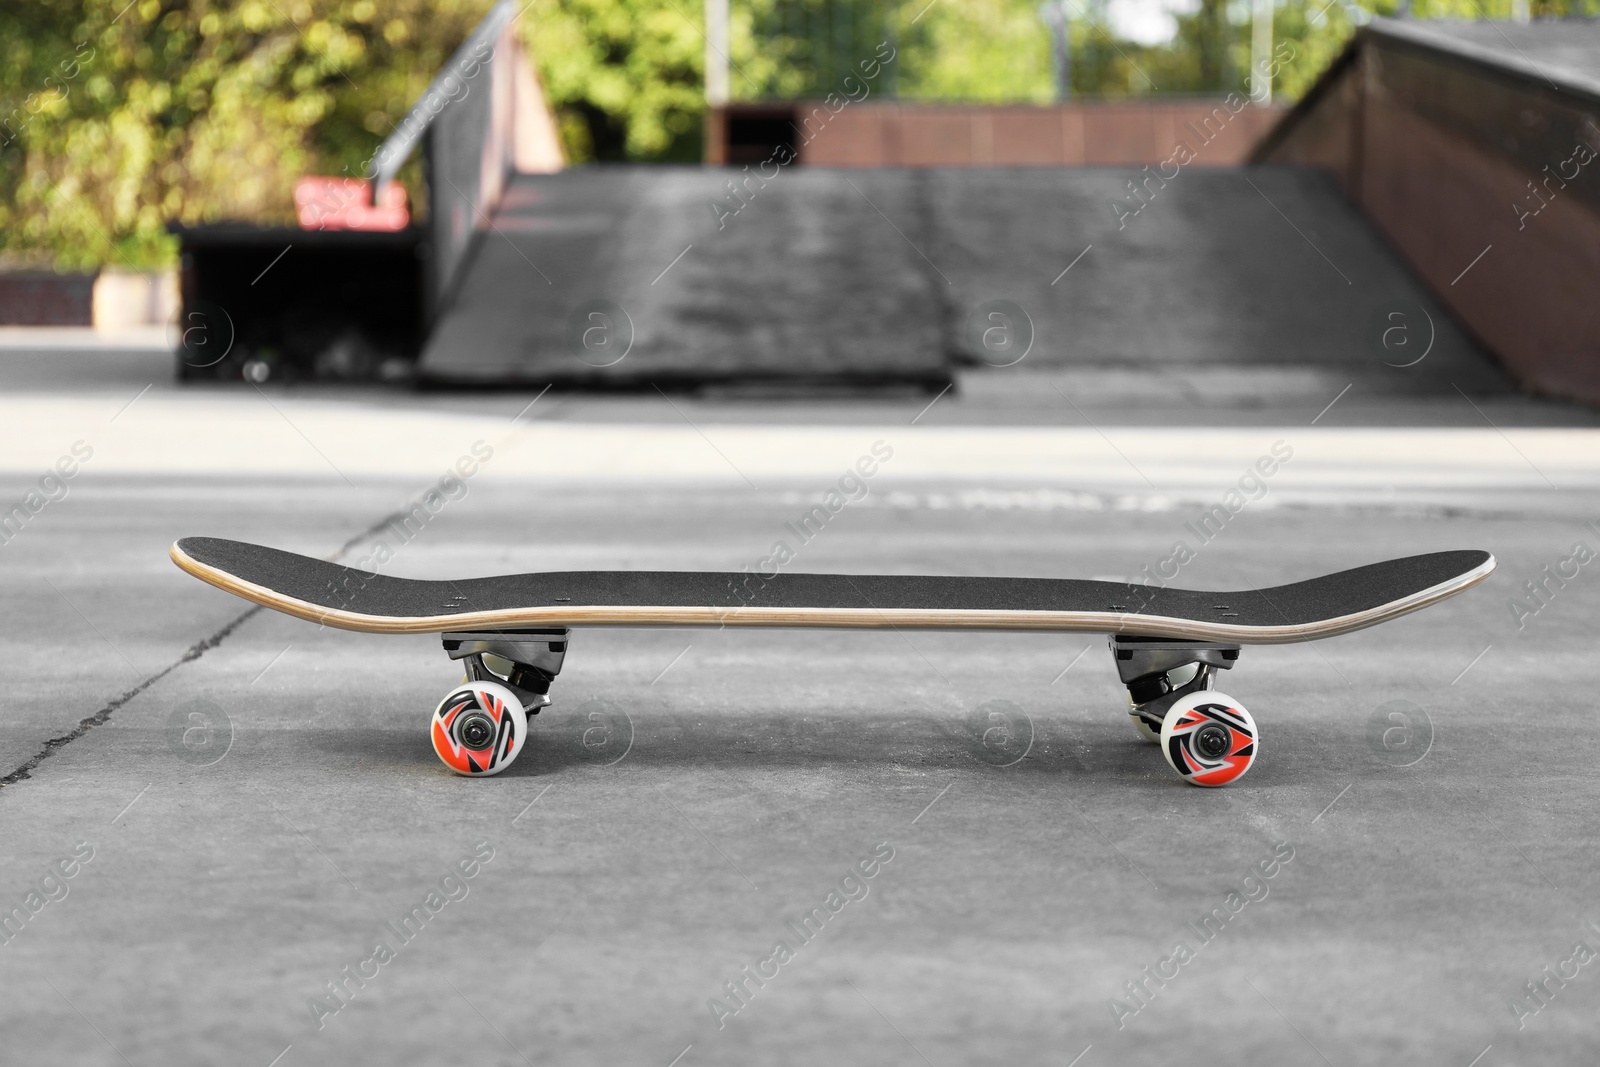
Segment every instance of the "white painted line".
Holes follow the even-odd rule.
[[[553,385],[547,384],[511,421],[512,424],[517,423],[549,390]]]
[[[1492,243],[1485,247],[1463,271],[1450,283],[1452,287],[1469,271],[1475,266],[1492,247]]]
[[[947,793],[954,783],[947,784],[912,821],[912,826]]]
[[[154,383],[152,382],[139,391],[139,393],[125,404],[118,411],[108,422],[114,423],[136,402],[142,397],[152,388]]]
[[[1492,642],[1484,648],[1452,681],[1449,685],[1453,686],[1492,648]]]
[[[649,684],[653,686],[693,647],[691,642],[671,660],[658,674]]]
[[[1353,382],[1342,389],[1338,395],[1312,420],[1311,425],[1315,425],[1353,386]]]
[[[129,810],[133,807],[136,802],[150,789],[154,782],[148,784],[125,807],[118,815],[111,820],[113,825]]]
[[[915,425],[920,419],[924,415],[952,388],[954,383],[950,383],[945,386],[933,400],[928,403],[911,421],[910,425]]]
[[[522,810],[511,822],[512,826],[535,805],[550,788],[548,783]]]
[[[269,264],[250,284],[253,286],[274,266],[293,247],[291,243]]]
[[[693,246],[691,243],[661,272],[656,277],[650,284],[652,286],[655,284],[681,260]]]
[[[1346,785],[1326,807],[1312,821],[1313,825],[1330,810],[1353,786],[1353,782]]]
[[[1093,645],[1086,645],[1063,670],[1056,677],[1050,684],[1053,686],[1063,678],[1083,657],[1090,649]]]
[[[1052,281],[1051,285],[1054,286],[1092,248],[1092,244],[1089,244],[1070,264]]]

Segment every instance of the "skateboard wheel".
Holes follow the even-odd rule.
[[[1163,753],[1169,764],[1190,784],[1213,787],[1225,785],[1243,776],[1259,754],[1258,731],[1253,719],[1241,704],[1221,692],[1207,690],[1193,693],[1174,703],[1163,720],[1159,738]]]
[[[459,774],[470,776],[495,775],[509,766],[525,745],[527,732],[526,714],[520,700],[504,685],[486,681],[472,681],[457,686],[441,702],[433,715],[430,733],[434,750],[444,763]]]

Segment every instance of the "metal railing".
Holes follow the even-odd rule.
[[[496,42],[515,18],[517,10],[512,0],[503,0],[489,12],[430,83],[405,116],[380,146],[368,164],[366,177],[372,183],[373,203],[377,204],[385,186],[392,180],[435,122],[451,103],[468,96],[486,61],[493,58]]]
[[[448,302],[476,235],[485,228],[512,172],[514,153],[514,90],[512,64],[518,46],[514,28],[519,7],[510,0],[504,0],[492,8],[435,77],[368,163],[366,174],[375,204],[419,145],[423,148],[428,207],[426,224],[429,235],[428,320],[434,320]]]

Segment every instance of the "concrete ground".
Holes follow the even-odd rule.
[[[1600,440],[1592,413],[1504,394],[1404,389],[1319,371],[974,372],[947,395],[777,401],[736,393],[700,398],[175,388],[160,350],[55,346],[12,336],[0,354],[0,503],[52,496],[0,550],[7,691],[0,742],[0,1033],[7,1062],[90,1064],[591,1063],[1222,1064],[1592,1064],[1596,1053],[1600,737],[1590,685],[1600,578],[1569,558],[1600,548]],[[1493,550],[1500,571],[1461,598],[1379,628],[1315,644],[1249,648],[1221,686],[1252,709],[1264,732],[1262,759],[1240,784],[1217,792],[1185,787],[1129,726],[1109,655],[1089,636],[638,630],[580,631],[526,756],[497,779],[457,779],[431,753],[424,724],[456,674],[433,638],[356,636],[258,610],[182,575],[164,556],[175,537],[203,532],[358,560],[381,538],[396,552],[387,573],[436,576],[584,567],[730,568],[752,563],[878,440],[895,455],[794,564],[816,570],[1134,576],[1192,542],[1180,582],[1205,589],[1286,581],[1396,555],[1462,546]],[[493,455],[422,531],[403,541],[382,522],[481,442]],[[1187,526],[1280,440],[1294,455],[1213,541],[1199,545]]]

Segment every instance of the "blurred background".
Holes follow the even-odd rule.
[[[1597,931],[1600,739],[1592,690],[1600,540],[1600,0],[905,0],[74,0],[0,4],[0,790],[0,1030],[11,1058],[55,1064],[535,1063],[1444,1063],[1593,1065],[1600,984],[1568,979]],[[1224,685],[1262,724],[1264,756],[1237,787],[1191,790],[1127,723],[1127,693],[1098,634],[582,628],[518,764],[490,780],[457,780],[429,750],[428,714],[459,675],[433,635],[350,634],[248,606],[172,567],[168,546],[188,535],[231,537],[415,578],[599,569],[823,572],[1084,577],[1215,590],[1264,588],[1418,552],[1487,549],[1500,569],[1461,598],[1334,641],[1250,647]],[[475,895],[324,1018],[316,1003],[480,839],[498,850]],[[706,1008],[883,841],[897,853],[874,887],[730,1022]],[[1297,856],[1219,941],[1129,1020],[1114,1006],[1279,845]]]
[[[628,387],[784,379],[940,389],[961,363],[995,363],[981,339],[1027,334],[1032,363],[1139,363],[1193,361],[1209,342],[1153,324],[1140,300],[1115,296],[1130,284],[1206,304],[1207,274],[1220,268],[1241,331],[1217,359],[1272,362],[1326,363],[1328,338],[1405,364],[1425,335],[1499,373],[1527,392],[1595,401],[1592,308],[1572,280],[1595,264],[1575,233],[1599,235],[1585,157],[1597,150],[1594,0],[1399,3],[1166,0],[804,0],[441,2],[18,3],[0,14],[7,82],[0,107],[0,321],[21,325],[171,328],[182,379],[375,380],[482,386],[537,382]],[[1268,205],[1338,272],[1352,299],[1313,309],[1283,290],[1285,265],[1248,233],[1251,215]],[[1058,258],[1132,227],[1158,232],[1162,261],[1107,280],[1090,260],[1076,287],[1059,285]],[[802,235],[826,245],[832,296],[871,287],[871,306],[808,292]],[[1207,219],[1132,221],[1157,198],[1209,204]],[[992,298],[1017,306],[998,333],[967,328]],[[886,221],[906,242],[894,251],[847,248]],[[809,171],[776,207],[752,201],[787,171]],[[1344,271],[1316,235],[1363,246],[1357,269]],[[1047,251],[1030,246],[1023,231],[1065,227]],[[940,269],[940,253],[972,260],[956,279]],[[663,268],[701,244],[665,286]]]
[[[152,268],[175,265],[177,245],[165,225],[232,219],[292,222],[294,181],[303,174],[357,173],[491,6],[483,0],[236,3],[91,2],[68,5],[23,0],[0,14],[6,68],[3,247],[11,264],[89,270],[108,264]],[[1143,0],[1041,6],[1029,0],[940,0],[936,3],[728,0],[724,101],[753,103],[823,97],[884,39],[900,53],[873,91],[883,101],[1048,105],[1060,95],[1052,12],[1066,15],[1067,89],[1074,98],[1119,99],[1220,94],[1247,88],[1254,11],[1248,4],[1204,0],[1174,4]],[[689,1],[536,0],[523,8],[518,32],[538,70],[568,162],[697,162],[706,156],[708,116],[703,6]],[[1295,51],[1274,82],[1276,100],[1297,100],[1365,18],[1361,7],[1335,4],[1278,3],[1269,8],[1273,40],[1293,42]],[[1512,17],[1511,6],[1435,0],[1412,11],[1418,18]],[[1534,4],[1538,15],[1587,14],[1593,2]],[[419,176],[404,176],[415,203]]]

